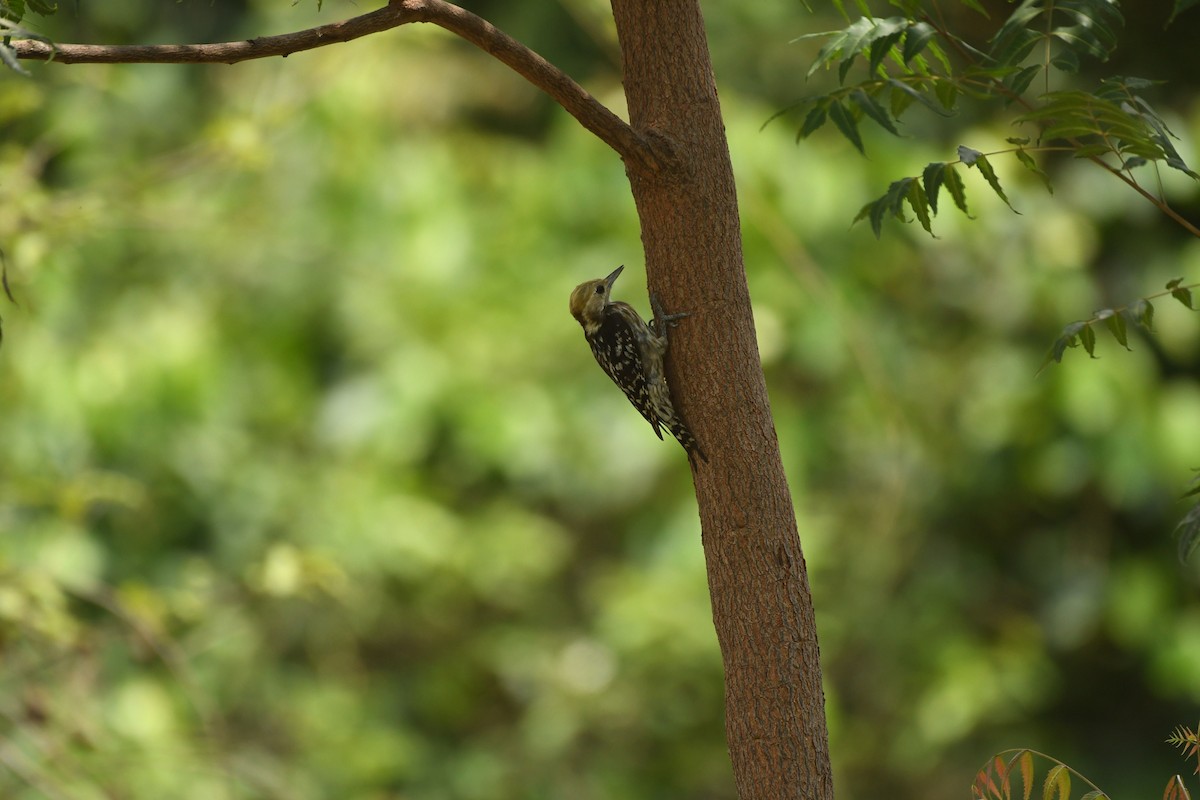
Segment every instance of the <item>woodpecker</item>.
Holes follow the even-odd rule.
[[[659,438],[663,438],[661,428],[666,428],[684,447],[690,457],[694,454],[706,462],[706,457],[687,426],[674,409],[664,371],[664,358],[668,345],[668,329],[688,313],[665,315],[653,294],[650,299],[654,317],[648,325],[629,304],[611,300],[612,285],[623,270],[623,264],[605,278],[590,280],[575,287],[570,298],[570,312],[582,326],[587,341],[598,363],[652,427]]]

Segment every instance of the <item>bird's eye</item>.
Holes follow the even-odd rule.
[[[595,293],[598,294],[604,294],[605,290],[605,288],[603,284],[596,286]]]

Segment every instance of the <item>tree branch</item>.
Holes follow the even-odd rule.
[[[83,63],[234,63],[273,56],[285,57],[291,54],[351,40],[415,22],[432,23],[464,38],[517,72],[556,101],[582,125],[615,150],[625,160],[656,170],[661,167],[662,158],[651,144],[557,67],[485,20],[444,0],[391,0],[386,7],[353,18],[292,33],[221,43],[174,45],[121,45],[53,44],[35,40],[15,40],[11,45],[19,58],[72,64]]]

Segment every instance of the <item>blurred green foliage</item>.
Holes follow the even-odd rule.
[[[16,798],[733,798],[722,726],[722,677],[686,460],[672,443],[660,443],[596,367],[565,304],[574,284],[628,263],[624,297],[646,310],[638,285],[639,232],[620,161],[509,73],[445,34],[415,26],[347,45],[234,67],[32,65],[35,78],[0,81],[0,233],[19,307],[5,306],[0,392],[0,796]],[[1062,164],[1053,198],[1017,166],[998,166],[1019,217],[976,188],[977,218],[943,216],[938,239],[892,224],[880,241],[849,220],[889,179],[953,151],[931,137],[872,137],[869,162],[832,134],[797,145],[787,124],[760,125],[779,107],[779,81],[755,92],[763,67],[812,58],[785,42],[824,23],[794,10],[708,11],[743,213],[747,264],[765,366],[817,602],[837,782],[844,797],[962,798],[981,760],[1005,746],[1034,746],[1069,761],[1115,795],[1156,786],[1180,765],[1164,740],[1200,703],[1200,611],[1196,565],[1179,566],[1169,534],[1200,447],[1200,337],[1193,313],[1163,307],[1157,335],[1034,374],[1062,324],[1200,272],[1200,249],[1101,173]],[[43,24],[52,38],[181,41],[201,9],[224,38],[285,31],[364,9],[260,2],[139,4],[121,19],[82,4]],[[596,43],[576,74],[607,104],[622,106],[601,14],[583,0],[560,6]],[[1171,125],[1187,144],[1200,140],[1200,115],[1191,94]],[[1009,134],[980,118],[962,135],[979,147]],[[534,45],[554,32],[532,9],[524,23]]]

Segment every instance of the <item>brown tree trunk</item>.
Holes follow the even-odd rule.
[[[650,289],[658,294],[668,312],[688,311],[693,314],[673,332],[669,370],[675,397],[710,460],[693,466],[715,625],[722,652],[726,681],[726,731],[739,798],[829,800],[833,795],[816,629],[811,595],[758,352],[743,259],[734,180],[700,8],[697,1],[613,0],[631,126],[660,151],[659,169],[627,161],[627,170],[641,223]]]

